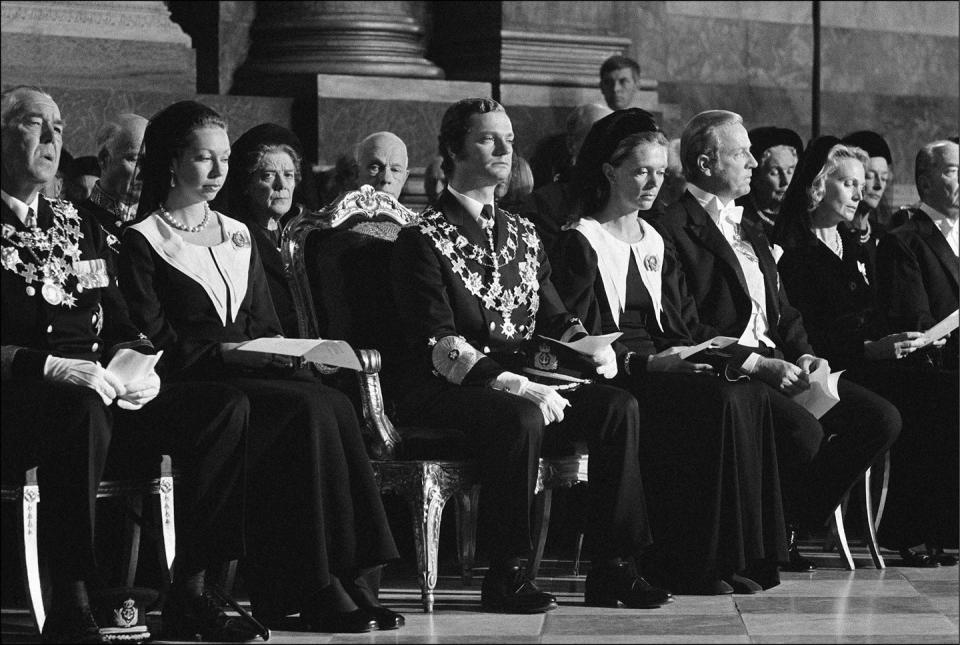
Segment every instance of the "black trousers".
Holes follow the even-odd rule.
[[[239,556],[243,550],[241,485],[244,459],[244,441],[249,412],[248,400],[239,390],[213,383],[188,383],[163,386],[159,395],[137,412],[104,405],[99,395],[89,388],[38,382],[3,382],[2,387],[2,446],[4,477],[23,476],[17,472],[37,465],[41,497],[39,508],[39,537],[42,551],[49,557],[55,583],[76,580],[97,581],[99,577],[93,543],[97,488],[106,468],[119,475],[143,476],[153,471],[161,453],[171,454],[176,468],[182,473],[182,484],[177,487],[177,559],[191,567]]]
[[[416,404],[400,408],[404,423],[440,428],[452,428],[465,433],[468,452],[481,463],[481,489],[479,506],[481,534],[493,563],[527,555],[531,549],[530,511],[541,452],[550,453],[574,441],[586,441],[589,451],[589,505],[586,536],[596,559],[632,556],[651,542],[645,499],[639,465],[639,409],[635,398],[621,389],[602,385],[587,385],[563,394],[572,404],[564,410],[564,421],[546,426],[538,405],[515,395],[478,386],[458,386],[445,384],[430,384],[434,391],[414,393]]]
[[[777,450],[781,473],[781,484],[787,516],[813,528],[824,525],[844,494],[864,471],[894,443],[900,433],[902,423],[900,413],[889,401],[841,376],[838,383],[839,402],[819,420],[784,394],[771,388],[770,397],[776,430]]]

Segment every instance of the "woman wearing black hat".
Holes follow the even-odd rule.
[[[793,130],[771,126],[754,128],[748,133],[751,144],[751,154],[757,162],[758,166],[754,171],[751,180],[751,192],[737,199],[736,203],[744,208],[743,217],[761,224],[768,239],[772,238],[773,229],[785,194],[794,174],[799,156],[803,151],[803,144],[799,135]]]
[[[678,352],[694,343],[680,316],[688,301],[671,248],[643,216],[653,206],[667,166],[667,141],[647,112],[632,108],[611,114],[595,124],[581,149],[576,168],[582,214],[560,237],[553,281],[570,309],[595,333],[623,332],[615,345],[621,369],[616,383],[637,396],[644,419],[640,451],[655,543],[646,555],[645,570],[673,592],[694,594],[753,593],[780,583],[775,562],[786,559],[786,543],[771,413],[765,387],[757,382],[729,380],[722,356],[712,355],[710,362],[681,359]]]
[[[887,203],[883,199],[892,172],[892,155],[886,140],[878,133],[866,130],[849,133],[842,140],[844,144],[862,149],[867,154],[868,160],[864,162],[865,174],[865,182],[862,188],[862,197],[856,216],[847,226],[860,235],[860,241],[864,243],[871,242],[875,245],[877,238],[898,223],[891,221],[892,213]]]
[[[138,220],[126,233],[120,261],[120,283],[135,322],[165,354],[158,367],[171,378],[226,382],[242,390],[250,398],[251,414],[247,442],[247,557],[242,564],[255,615],[270,626],[296,610],[308,631],[357,632],[400,627],[403,617],[379,605],[367,582],[370,572],[398,556],[351,403],[342,393],[324,386],[310,374],[294,371],[291,357],[238,350],[247,341],[281,334],[257,248],[246,225],[208,207],[225,180],[231,151],[224,121],[216,111],[190,100],[170,105],[155,116],[146,129]],[[187,598],[170,596],[164,610],[165,628],[175,637],[192,637],[204,608]]]
[[[891,448],[892,478],[880,540],[899,548],[907,566],[937,566],[941,559],[914,552],[910,548],[924,541],[929,548],[956,544],[958,519],[957,476],[957,371],[936,370],[926,356],[920,332],[915,331],[887,334],[876,304],[872,255],[856,234],[840,224],[853,221],[863,197],[865,152],[846,145],[835,137],[824,136],[813,141],[805,153],[783,203],[775,238],[785,251],[777,267],[792,304],[801,311],[810,342],[834,369],[845,369],[845,377],[870,388],[896,405],[904,421],[899,441]],[[947,556],[942,563],[956,563]]]

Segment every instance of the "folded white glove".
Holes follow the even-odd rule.
[[[51,382],[83,386],[94,390],[100,395],[105,405],[110,405],[116,397],[125,393],[125,388],[114,375],[105,370],[100,364],[85,360],[48,356],[44,366],[44,379]]]
[[[616,354],[611,345],[609,345],[590,357],[592,361],[597,367],[596,372],[609,380],[617,376],[618,368]]]
[[[161,381],[155,370],[139,381],[127,384],[125,393],[117,399],[117,404],[120,408],[128,410],[138,410],[151,401],[159,394]]]
[[[559,395],[552,387],[531,381],[526,377],[510,372],[503,372],[494,381],[492,385],[494,389],[503,390],[527,399],[537,404],[544,418],[545,424],[562,421],[564,417],[563,409],[570,405],[570,401]]]

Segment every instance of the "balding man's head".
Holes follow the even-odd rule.
[[[406,146],[402,140],[393,133],[384,131],[371,134],[358,144],[356,155],[359,173],[359,185],[368,185],[399,198],[408,175],[408,158]]]
[[[141,186],[137,170],[141,146],[148,121],[140,115],[125,113],[104,124],[97,133],[97,158],[101,168],[100,186],[108,193],[128,203],[136,203],[139,199]]]
[[[915,173],[917,190],[923,202],[954,220],[960,216],[960,181],[958,181],[958,152],[960,148],[957,143],[949,140],[939,140],[927,144],[921,148],[917,155]]]
[[[566,122],[566,144],[571,160],[575,162],[578,153],[593,124],[613,111],[605,105],[591,103],[580,105],[570,112]]]

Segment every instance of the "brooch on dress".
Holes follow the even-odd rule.
[[[654,272],[659,269],[659,259],[655,254],[650,254],[645,257],[643,261],[644,267],[646,270]]]
[[[239,249],[246,248],[250,244],[249,240],[246,236],[242,231],[237,231],[232,234],[231,239],[233,246]]]

